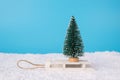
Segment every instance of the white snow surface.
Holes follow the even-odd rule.
[[[112,52],[107,51],[105,52],[96,52],[92,53],[86,52],[84,56],[79,58],[82,59],[88,60],[89,64],[90,62],[93,69],[94,70],[83,69],[85,70],[77,69],[73,70],[75,69],[66,70],[60,69],[48,70],[44,68],[42,68],[31,70],[26,70],[18,68],[16,64],[18,60],[23,59],[28,60],[34,63],[43,63],[43,64],[48,60],[59,60],[66,59],[67,61],[67,56],[66,58],[63,54],[59,53],[40,54],[29,54],[31,53],[25,54],[18,54],[0,53],[0,80],[120,80],[120,53],[112,51]],[[25,64],[23,65],[27,65],[29,64]]]

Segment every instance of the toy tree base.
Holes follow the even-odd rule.
[[[72,62],[79,62],[79,58],[69,58],[69,60],[67,61]]]

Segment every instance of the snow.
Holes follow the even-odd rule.
[[[74,70],[75,69],[69,70],[58,69],[52,70],[48,70],[44,68],[31,70],[25,70],[18,68],[16,64],[18,60],[23,59],[28,60],[34,63],[43,63],[43,64],[48,60],[57,60],[64,59],[68,60],[66,59],[68,58],[63,55],[58,53],[40,54],[12,54],[0,53],[0,80],[120,80],[120,53],[118,52],[111,52],[105,51],[107,52],[96,52],[92,53],[86,52],[84,56],[84,57],[79,58],[82,59],[88,60],[91,63],[92,67],[95,70],[78,70],[80,69]],[[23,64],[26,65],[28,64]]]

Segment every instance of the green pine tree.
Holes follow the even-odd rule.
[[[83,52],[84,54],[83,49],[84,48],[82,39],[80,35],[80,32],[76,23],[74,16],[72,16],[69,26],[67,30],[67,33],[64,44],[63,53],[65,55],[72,58],[78,58],[79,56],[83,56]]]

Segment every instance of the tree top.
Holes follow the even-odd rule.
[[[76,18],[74,17],[73,15],[71,18],[72,20]]]

